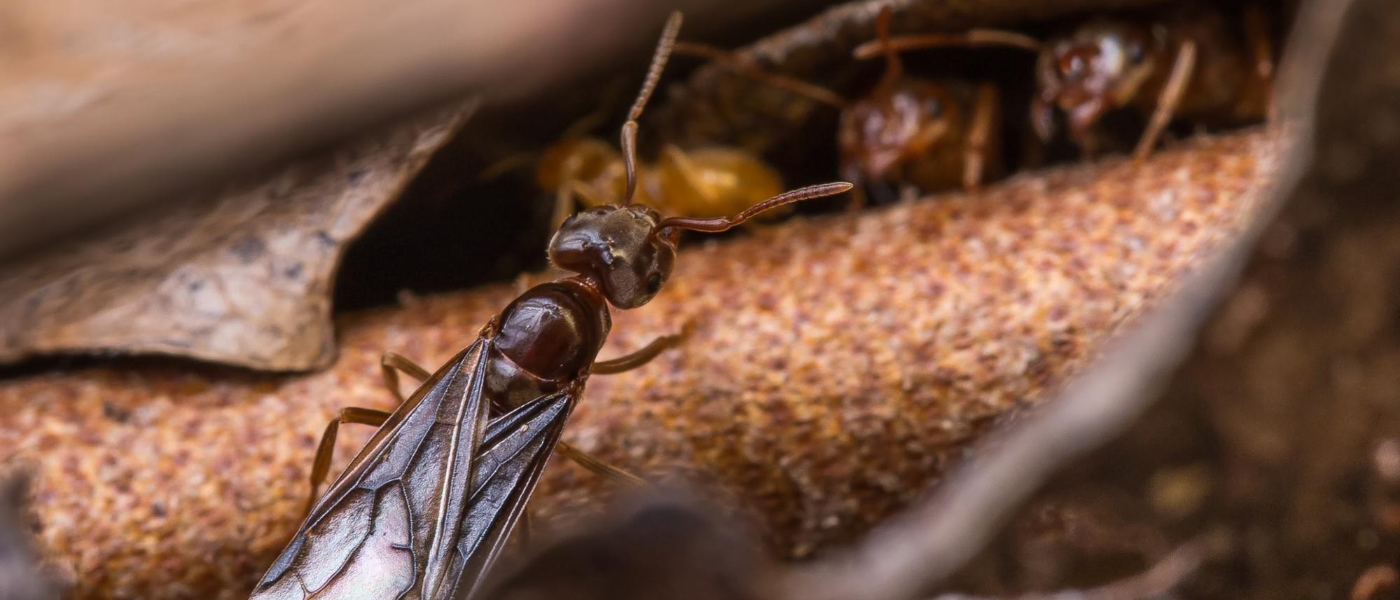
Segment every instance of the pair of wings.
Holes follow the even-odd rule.
[[[252,600],[398,600],[457,600],[470,597],[521,515],[577,398],[566,390],[533,400],[493,420],[482,391],[492,346],[491,339],[479,339],[436,372],[391,415],[310,512],[299,531],[253,591]]]

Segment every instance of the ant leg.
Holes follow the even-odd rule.
[[[979,191],[984,174],[994,121],[997,117],[997,93],[992,84],[982,84],[978,90],[975,108],[965,148],[963,183],[965,189],[969,191]]]
[[[849,160],[843,159],[840,170],[843,178],[854,185],[850,192],[846,208],[848,212],[856,212],[866,207],[869,203],[869,199],[866,193],[863,174],[853,159]]]
[[[887,41],[879,40],[864,43],[854,49],[852,55],[858,59],[870,59],[885,53],[888,46],[888,51],[899,52],[921,49],[945,47],[961,47],[965,48],[996,47],[1018,48],[1034,52],[1040,52],[1044,46],[1036,39],[1026,35],[1006,30],[984,29],[973,29],[961,34],[915,34],[895,36],[889,36]]]
[[[666,350],[680,345],[690,334],[693,328],[693,323],[687,323],[679,333],[659,337],[644,347],[632,353],[611,360],[595,362],[590,370],[590,374],[614,374],[637,368],[649,362]],[[556,446],[556,451],[588,470],[613,480],[639,486],[645,485],[645,480],[623,469],[613,466],[598,458],[566,442],[560,441]]]
[[[380,426],[388,419],[389,413],[377,410],[352,407],[341,409],[337,417],[330,420],[323,434],[315,456],[310,477],[311,488],[305,512],[309,514],[318,498],[318,490],[327,477],[338,431],[340,425],[350,423]]]
[[[340,425],[349,423],[381,426],[391,413],[378,410],[354,407],[341,409],[339,414],[329,422],[323,433],[314,461],[310,478],[311,488],[306,510],[308,514],[316,502],[318,489],[327,476],[338,431]],[[406,401],[400,390],[398,378],[398,370],[421,381],[431,376],[429,372],[403,356],[392,352],[386,352],[381,359],[381,370],[385,385],[400,404]]]
[[[1163,130],[1169,122],[1177,107],[1188,85],[1194,70],[1196,51],[1195,43],[1189,40],[1182,43],[1167,82],[1164,86],[1156,108],[1147,127],[1134,152],[1133,158],[1135,162],[1140,163],[1150,154]]]
[[[690,334],[693,329],[693,323],[687,323],[679,333],[662,336],[657,338],[642,348],[632,353],[605,361],[596,361],[590,369],[590,374],[598,374],[603,375],[620,373],[640,367],[646,364],[668,349],[679,346]]]
[[[857,186],[850,191],[850,198],[846,207],[848,212],[857,212],[863,209],[870,204],[868,195],[863,186]]]
[[[612,115],[622,97],[626,80],[619,77],[607,83],[599,101],[594,109],[568,125],[560,137],[564,139],[583,137],[604,125]]]
[[[1253,79],[1247,84],[1249,88],[1243,100],[1244,106],[1237,107],[1237,113],[1242,113],[1245,117],[1256,116],[1260,107],[1264,116],[1271,122],[1277,120],[1276,108],[1273,101],[1273,85],[1275,69],[1273,44],[1268,25],[1268,19],[1260,3],[1251,1],[1244,9],[1245,35],[1250,48]]]
[[[673,53],[708,59],[734,73],[745,76],[753,80],[838,109],[845,109],[849,103],[845,98],[826,88],[792,77],[767,71],[740,53],[701,43],[677,41],[673,46]]]
[[[476,177],[477,181],[484,182],[490,182],[510,172],[527,167],[538,158],[534,153],[526,152],[517,152],[502,157],[479,171]]]
[[[431,373],[407,358],[394,352],[385,352],[381,358],[381,368],[384,384],[399,403],[403,403],[405,399],[400,390],[398,375],[400,371],[420,381],[428,379]]]
[[[646,482],[641,478],[623,469],[614,466],[566,442],[561,441],[556,444],[556,451],[584,468],[601,476],[635,486],[645,486]]]
[[[557,191],[551,219],[551,225],[552,231],[557,231],[562,224],[575,212],[576,200],[586,207],[595,207],[614,203],[613,202],[599,194],[597,190],[580,181],[565,181]]]
[[[572,183],[566,183],[556,190],[554,206],[552,212],[550,220],[550,231],[557,231],[568,218],[574,213],[575,203],[572,191]]]

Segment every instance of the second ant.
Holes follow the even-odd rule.
[[[865,44],[855,50],[857,58],[872,58],[888,52],[951,46],[1012,46],[1038,51],[1036,72],[1037,88],[1032,101],[1031,124],[1042,143],[1050,141],[1055,131],[1055,108],[1065,114],[1072,141],[1089,157],[1104,147],[1103,134],[1097,127],[1102,117],[1113,109],[1127,108],[1149,117],[1133,153],[1138,162],[1150,154],[1168,124],[1178,115],[1203,124],[1233,124],[1264,119],[1271,111],[1271,90],[1274,66],[1272,45],[1264,15],[1256,4],[1243,10],[1243,31],[1238,31],[1221,11],[1197,7],[1148,18],[1096,18],[1042,43],[1013,32],[977,29],[963,34],[932,34],[897,36],[883,42]]]
[[[737,72],[841,110],[837,136],[841,177],[860,186],[880,183],[911,186],[925,192],[959,187],[976,191],[987,178],[999,176],[1003,170],[1002,149],[999,143],[1001,114],[999,89],[991,82],[946,78],[932,79],[907,75],[895,48],[882,43],[889,38],[891,11],[887,6],[878,15],[876,52],[885,58],[886,68],[877,84],[858,99],[850,100],[819,86],[762,70],[734,52],[692,43],[679,43],[675,52],[709,58]],[[864,194],[851,194],[856,206],[865,202]]]

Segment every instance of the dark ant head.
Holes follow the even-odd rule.
[[[601,206],[577,213],[564,222],[551,241],[549,248],[549,258],[556,267],[580,274],[596,282],[608,302],[624,310],[644,305],[657,293],[670,275],[675,258],[676,240],[674,234],[663,235],[659,227],[662,219],[656,211],[641,204]]]
[[[1152,75],[1162,43],[1148,28],[1128,22],[1112,20],[1097,20],[1083,25],[1067,37],[1049,43],[1040,57],[1038,71],[1041,103],[1056,105],[1068,113],[1071,127],[1075,135],[1081,135],[1107,110],[1128,104],[1142,85]]]
[[[673,267],[680,231],[721,232],[738,225],[763,212],[795,202],[840,193],[851,189],[852,184],[841,182],[809,186],[777,195],[732,216],[713,218],[678,217],[663,218],[653,209],[640,205],[607,205],[583,211],[569,218],[556,233],[549,246],[549,259],[559,268],[580,274],[597,285],[609,303],[621,309],[637,308],[649,302],[669,278]]]

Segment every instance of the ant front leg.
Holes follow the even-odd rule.
[[[1133,161],[1140,164],[1150,154],[1163,130],[1170,121],[1188,86],[1195,69],[1196,46],[1193,41],[1188,40],[1182,43],[1167,82],[1164,86],[1155,110],[1147,127],[1134,152]]]
[[[314,459],[310,479],[311,487],[305,513],[310,513],[318,497],[318,488],[324,483],[328,473],[338,431],[340,425],[349,423],[381,426],[389,417],[390,413],[372,409],[352,407],[342,409],[336,417],[330,420],[323,434]]]
[[[980,189],[987,163],[989,148],[989,144],[992,143],[993,131],[998,114],[997,105],[997,90],[992,84],[984,83],[978,87],[976,102],[966,142],[964,162],[963,184],[966,191],[976,191]]]
[[[1263,115],[1269,122],[1277,121],[1276,107],[1273,101],[1273,87],[1275,68],[1273,42],[1269,30],[1269,22],[1261,3],[1251,2],[1244,9],[1245,34],[1249,49],[1252,78],[1249,82],[1245,83],[1247,87],[1240,105],[1236,107],[1237,114],[1250,118]]]
[[[657,338],[639,350],[626,355],[605,361],[596,361],[590,369],[590,374],[606,375],[620,373],[640,367],[648,363],[665,351],[678,346],[689,336],[693,329],[693,323],[687,323],[679,333],[662,336]]]

